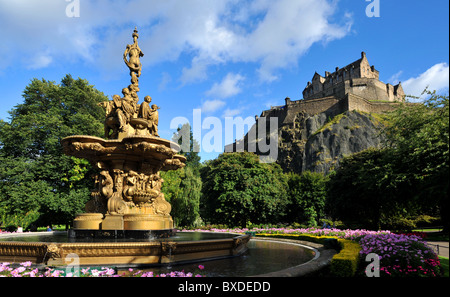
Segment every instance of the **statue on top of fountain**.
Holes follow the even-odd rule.
[[[116,95],[112,96],[113,100],[98,104],[105,108],[106,116],[104,124],[105,130],[105,138],[110,139],[121,139],[127,136],[136,135],[143,135],[159,137],[158,132],[158,111],[159,107],[155,105],[149,106],[149,104],[152,100],[150,96],[146,96],[143,104],[138,104],[139,100],[137,93],[139,90],[139,78],[141,74],[142,66],[139,58],[145,56],[138,45],[138,32],[136,27],[132,35],[134,43],[127,46],[123,56],[124,61],[130,71],[131,83],[128,87],[122,89],[123,97]]]

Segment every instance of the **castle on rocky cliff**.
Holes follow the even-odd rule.
[[[316,72],[302,93],[304,99],[293,101],[288,97],[285,100],[285,105],[272,107],[268,110],[262,112],[261,117],[279,117],[279,127],[284,123],[293,122],[295,115],[301,112],[311,115],[319,114],[324,112],[331,117],[346,111],[359,110],[359,111],[380,113],[394,109],[399,103],[404,101],[405,95],[401,83],[394,86],[388,83],[386,84],[379,80],[379,71],[369,64],[365,52],[361,52],[361,58],[342,68],[336,67],[335,72],[331,73],[326,71],[324,77]]]
[[[354,111],[366,113],[380,113],[393,110],[399,106],[404,101],[405,95],[401,83],[394,85],[384,83],[379,80],[379,71],[369,64],[365,52],[361,52],[361,58],[342,68],[337,67],[333,73],[326,71],[325,76],[315,73],[302,92],[303,99],[292,101],[289,97],[285,99],[285,104],[280,106],[273,106],[268,110],[264,110],[259,117],[255,116],[256,122],[243,138],[225,146],[225,152],[248,151],[250,143],[260,143],[260,137],[254,137],[259,125],[275,118],[278,123],[278,141],[279,155],[277,161],[284,169],[297,171],[308,170],[324,170],[314,165],[327,160],[317,160],[311,156],[323,151],[332,152],[329,156],[330,161],[328,168],[346,153],[348,154],[362,150],[369,147],[376,146],[379,139],[376,139],[373,124],[348,123],[346,126],[353,128],[345,131],[336,132],[347,138],[339,143],[333,140],[321,144],[316,148],[308,147],[317,141],[319,128],[336,116]],[[346,142],[356,142],[351,144],[352,148],[334,153],[334,147],[342,147],[341,144]],[[322,154],[320,158],[324,158],[328,154]],[[364,121],[355,117],[355,121]],[[258,149],[256,154],[262,154]],[[264,117],[266,121],[259,119]]]

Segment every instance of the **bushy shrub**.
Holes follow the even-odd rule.
[[[442,223],[439,218],[430,216],[428,215],[420,215],[415,218],[415,223],[417,227],[429,227],[438,225]]]
[[[410,218],[406,218],[402,216],[394,216],[384,220],[382,226],[383,229],[386,229],[398,231],[410,231],[416,228],[416,224],[415,220]]]

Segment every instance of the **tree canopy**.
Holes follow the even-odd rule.
[[[327,184],[328,178],[321,173],[307,171],[300,174],[289,173],[287,176],[288,180],[288,194],[291,204],[289,208],[288,219],[291,222],[301,223],[310,226],[316,226],[325,216],[325,206],[327,194]]]
[[[33,79],[23,92],[24,101],[10,111],[9,121],[0,120],[0,207],[3,213],[1,218],[4,224],[12,223],[24,225],[32,222],[28,220],[21,222],[14,221],[14,217],[26,217],[28,213],[33,215],[33,220],[39,218],[40,224],[59,223],[69,223],[73,218],[76,212],[82,211],[84,204],[89,198],[89,189],[91,182],[89,175],[91,168],[87,161],[78,159],[64,155],[60,141],[65,137],[72,135],[86,135],[103,136],[103,129],[104,111],[97,104],[108,99],[104,94],[97,90],[84,79],[73,79],[71,75],[66,75],[59,85],[52,81]]]
[[[231,226],[239,225],[245,227],[248,222],[255,223],[275,223],[284,216],[288,202],[286,190],[287,186],[286,178],[278,164],[272,163],[260,163],[258,155],[251,153],[244,152],[240,153],[223,153],[216,159],[207,162],[201,172],[203,182],[201,210],[202,218],[208,222],[218,224],[227,224]]]

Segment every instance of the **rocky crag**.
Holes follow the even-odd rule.
[[[332,117],[327,117],[326,113],[321,113],[316,115],[310,116],[303,114],[299,114],[294,125],[285,125],[279,128],[278,149],[279,147],[277,161],[286,172],[291,172],[300,173],[304,171],[309,171],[327,173],[338,165],[340,160],[344,157],[361,151],[370,148],[378,148],[382,146],[383,142],[383,138],[380,131],[383,126],[382,121],[379,115],[371,114],[358,111],[347,111]]]

